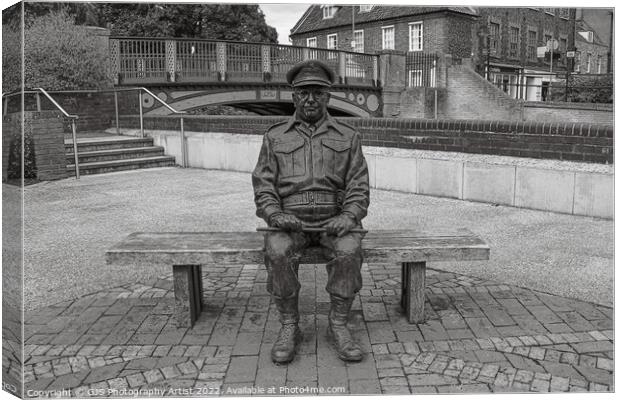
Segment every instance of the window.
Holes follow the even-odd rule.
[[[382,48],[385,49],[394,49],[394,26],[385,26],[387,27],[382,27],[382,40],[383,38],[382,44],[383,42]]]
[[[327,35],[327,49],[329,49],[333,50],[337,49],[337,34],[329,34],[331,35]]]
[[[336,50],[337,48],[337,34],[329,34],[331,35],[327,35],[327,49],[330,50]],[[337,52],[333,51],[329,51],[327,55],[328,59],[333,59],[337,58]]]
[[[528,30],[527,47],[527,56],[528,60],[536,60],[537,56],[537,32],[535,31],[530,30],[529,32]]]
[[[324,6],[323,7],[323,19],[326,19],[333,18],[334,15],[336,11],[336,7],[334,6],[326,5]]]
[[[408,87],[435,87],[436,83],[435,66],[433,63],[433,66],[429,68],[424,70],[418,69],[413,70],[409,70],[409,82]],[[426,71],[426,73],[423,72]]]
[[[602,58],[599,54],[597,57],[596,66],[596,70],[598,74],[601,74],[602,72]]]
[[[357,30],[355,31],[354,32],[354,40],[353,51],[361,53],[364,52],[364,30]]]
[[[590,73],[591,71],[591,60],[592,56],[591,53],[587,53],[586,62],[586,73]]]
[[[565,38],[560,38],[559,43],[559,51],[562,57],[563,62],[566,62],[567,43],[567,39]]]
[[[591,31],[580,31],[579,34],[581,36],[586,40],[591,43],[593,42],[593,32]]]
[[[517,27],[512,27],[511,26],[510,31],[509,55],[509,56],[513,58],[518,58],[519,56],[519,28]]]
[[[500,51],[500,25],[497,23],[490,23],[489,27],[490,43],[490,51],[494,54],[498,55]]]
[[[423,23],[421,22],[409,23],[409,51],[423,51]]]
[[[360,5],[359,8],[359,12],[368,12],[372,10],[373,6],[374,5]]]
[[[419,87],[423,86],[422,81],[422,70],[410,70],[409,73],[409,82],[410,82],[409,86],[412,87]]]
[[[581,68],[581,57],[580,52],[576,52],[575,56],[575,60],[574,67],[575,72],[580,72]]]
[[[560,8],[559,11],[559,17],[564,19],[568,19],[569,17],[569,9],[567,8]]]
[[[565,38],[560,38],[559,43],[559,49],[560,53],[566,53],[567,49],[567,39]]]
[[[307,38],[307,47],[312,47],[316,48],[317,46],[317,37]],[[318,55],[316,50],[312,50],[314,51],[310,51],[308,55],[310,58],[315,59],[319,56]]]

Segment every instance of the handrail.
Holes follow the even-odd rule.
[[[142,92],[144,91],[172,112],[172,113],[181,115],[180,122],[180,137],[181,159],[181,166],[185,168],[187,165],[187,151],[185,143],[184,124],[183,114],[187,114],[187,111],[178,111],[172,107],[148,89],[144,87],[132,87],[128,88],[116,88],[112,90],[114,92],[115,100],[115,107],[116,127],[117,133],[120,133],[117,92],[126,91],[139,90],[139,110],[140,132],[141,137],[144,138],[144,120]]]
[[[340,52],[373,56],[378,55],[375,53],[370,53],[360,52],[338,49],[330,49],[286,44],[265,42],[248,42],[231,40],[198,38],[186,37],[151,37],[129,36],[121,36],[111,35],[108,39],[123,40],[134,40],[157,41],[163,41],[170,40],[182,42],[200,42],[215,43],[219,42],[229,44],[254,45],[290,48],[317,50],[328,50],[336,52]]]
[[[171,111],[176,114],[184,114],[188,113],[185,111],[178,111],[173,108],[148,89],[144,87],[139,87],[139,89],[140,89],[151,95],[154,99],[158,101],[167,108]]]
[[[75,120],[78,119],[78,115],[70,114],[59,104],[42,88],[36,88],[43,94],[51,101],[53,105],[57,107],[66,117],[71,118],[72,130],[72,136],[74,155],[75,169],[76,179],[80,179],[79,170],[79,161],[78,154],[77,137]]]
[[[68,118],[77,119],[79,118],[78,115],[73,114],[69,114],[64,108],[53,99],[49,93],[42,88],[37,88],[37,90],[44,94],[52,103],[54,105]]]
[[[20,95],[26,93],[33,94],[37,94],[37,110],[40,111],[40,101],[38,96],[40,92],[66,117],[71,119],[72,131],[73,148],[74,152],[75,168],[76,179],[80,179],[79,168],[79,164],[77,144],[77,140],[76,125],[75,121],[80,117],[75,114],[69,114],[44,88],[36,88],[36,90],[28,90],[20,91],[12,93],[3,93],[2,96],[5,101],[5,107],[8,102],[8,98],[19,94]],[[3,110],[3,115],[5,112]]]

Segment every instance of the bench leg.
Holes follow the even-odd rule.
[[[402,280],[401,305],[406,313],[409,323],[420,323],[424,322],[425,283],[426,262],[404,262],[402,265]]]
[[[198,317],[202,309],[202,292],[201,269],[201,265],[173,265],[173,278],[175,298],[175,313],[177,321],[177,327],[186,327],[191,328],[194,322]]]

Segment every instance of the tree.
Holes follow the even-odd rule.
[[[22,62],[21,58],[22,46],[21,35],[19,30],[12,26],[3,24],[2,29],[2,92],[11,92],[18,89],[21,85],[21,70]]]
[[[258,5],[196,4],[126,4],[108,3],[101,6],[101,20],[110,24],[112,34],[122,36],[169,37],[193,37],[218,40],[230,40],[277,43],[277,32],[274,28],[266,24],[264,15]]]
[[[101,45],[97,37],[85,26],[76,25],[73,18],[62,10],[58,12],[52,12],[33,20],[31,24],[25,28],[24,37],[24,61],[25,84],[26,88],[41,87],[50,90],[77,89],[94,89],[101,88],[107,85],[107,71],[108,59],[107,48]]]

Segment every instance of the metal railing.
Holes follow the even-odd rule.
[[[405,66],[407,87],[436,87],[438,57],[436,53],[407,52]]]
[[[79,118],[78,115],[68,113],[47,91],[42,88],[36,88],[36,90],[28,90],[7,94],[3,94],[4,103],[3,112],[3,116],[6,115],[8,106],[8,98],[18,95],[27,94],[35,94],[36,98],[37,111],[41,111],[41,102],[40,93],[42,93],[63,115],[71,120],[73,148],[74,153],[75,171],[76,179],[80,179],[79,167],[78,152],[77,141],[76,120]]]
[[[378,86],[378,55],[345,51],[274,44],[221,41],[203,39],[110,37],[110,54],[112,74],[119,84],[207,82],[286,82],[285,74],[294,64],[307,59],[320,59],[333,68],[340,84],[353,84],[363,86]]]
[[[181,159],[181,165],[184,169],[187,165],[187,150],[185,141],[184,122],[183,114],[187,114],[187,112],[176,110],[148,89],[144,87],[133,87],[129,88],[117,88],[110,90],[105,90],[114,92],[115,116],[116,130],[119,135],[120,133],[119,111],[118,102],[118,92],[131,91],[138,91],[140,131],[140,137],[145,138],[144,129],[143,93],[144,92],[148,94],[153,98],[173,113],[181,115],[180,120],[180,137]]]

